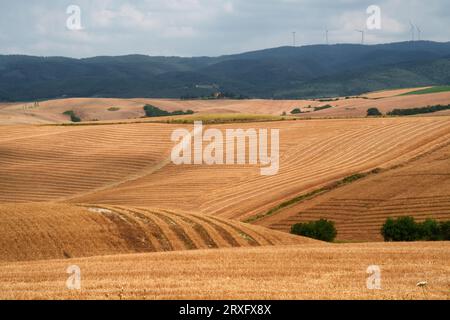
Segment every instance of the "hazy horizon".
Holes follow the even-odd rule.
[[[269,50],[273,50],[283,48],[300,48],[316,46],[328,46],[324,44],[307,44],[309,45],[289,46],[281,46],[277,47],[263,48],[247,51],[230,53],[229,54],[211,55],[182,56],[174,55],[160,56],[162,55],[154,55],[139,53],[133,53],[133,52],[116,55],[102,55],[79,57],[56,55],[50,55],[42,56],[38,55],[18,54],[12,53],[8,54],[4,54],[0,52],[0,56],[28,56],[32,57],[53,58],[57,58],[80,59],[88,59],[102,57],[114,57],[137,56],[155,57],[174,58],[216,58],[226,56],[230,56],[255,52]],[[407,43],[411,43],[411,41],[404,41],[402,42],[391,42],[387,43],[367,44],[363,44],[366,46],[372,46],[385,45]],[[363,45],[354,43],[338,43],[327,45],[330,46],[343,46],[347,45],[356,46],[363,46]],[[436,41],[422,40],[420,41],[415,41],[415,43],[419,42],[438,43],[443,44],[450,43],[450,41]]]

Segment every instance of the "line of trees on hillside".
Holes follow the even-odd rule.
[[[405,116],[421,114],[425,114],[437,112],[445,110],[450,110],[450,105],[436,105],[434,106],[429,106],[420,108],[404,109],[395,109],[387,114],[390,116]]]
[[[413,217],[406,216],[396,219],[388,218],[382,228],[381,233],[386,242],[399,242],[422,241],[450,241],[450,221],[439,221],[432,219],[428,219],[421,223],[416,222]],[[316,221],[296,224],[292,226],[291,233],[297,235],[315,239],[328,242],[333,242],[336,238],[338,233],[334,222],[324,219]]]
[[[170,116],[189,115],[194,114],[194,111],[190,110],[185,111],[179,110],[173,112],[169,112],[161,109],[152,105],[145,105],[144,108],[144,112],[145,110],[146,117],[159,117]]]
[[[433,113],[446,110],[450,110],[450,105],[437,105],[433,106],[430,106],[417,108],[401,109],[395,109],[387,113],[388,116],[407,116]],[[367,115],[368,117],[379,116],[383,116],[383,114],[376,108],[369,108],[367,111]]]
[[[381,232],[386,242],[401,241],[450,241],[450,221],[439,222],[433,219],[428,219],[421,223],[416,222],[414,218],[408,216],[406,217],[402,217],[397,219],[389,218],[383,226]]]

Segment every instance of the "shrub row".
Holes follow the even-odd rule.
[[[179,110],[172,112],[170,112],[163,110],[151,105],[145,105],[144,108],[145,113],[147,117],[157,117],[172,116],[185,115],[189,115],[194,114],[194,111],[190,110],[185,111]]]
[[[420,108],[404,109],[395,109],[387,114],[390,116],[406,116],[419,114],[423,114],[432,113],[445,110],[449,110],[450,109],[450,105],[438,105],[434,106],[429,106]]]
[[[433,219],[429,219],[422,223],[417,223],[413,217],[400,217],[402,218],[395,219],[389,218],[383,226],[381,232],[385,241],[389,242],[396,241],[450,241],[450,221],[443,222],[439,222]]]
[[[316,107],[314,109],[315,113],[316,111],[325,110],[331,108],[332,108],[334,107],[328,104],[327,105]]]
[[[337,235],[337,230],[336,230],[334,222],[322,219],[314,222],[296,224],[292,226],[291,233],[296,235],[303,236],[323,241],[332,242],[334,241]]]

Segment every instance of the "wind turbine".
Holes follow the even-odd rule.
[[[292,32],[293,36],[293,46],[296,47],[296,32]]]
[[[326,44],[329,45],[329,31],[330,30],[326,29],[325,34],[326,40]]]
[[[416,27],[418,34],[418,40],[421,41],[421,33],[422,33],[421,29],[417,26]]]
[[[410,22],[411,29],[412,41],[415,41],[415,27],[414,25],[410,20],[409,24]]]
[[[365,31],[363,30],[354,30],[357,32],[361,33],[362,37],[361,45],[362,44],[364,44],[364,39]]]

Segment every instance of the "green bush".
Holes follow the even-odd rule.
[[[411,241],[450,241],[450,221],[444,222],[438,222],[432,219],[428,219],[422,223],[418,223],[411,217],[403,217],[396,219],[389,218],[383,226],[381,232],[385,241],[389,242],[396,241],[402,241],[406,242]]]
[[[442,238],[440,224],[436,221],[432,219],[427,219],[426,221],[421,224],[420,225],[420,238],[421,240],[432,241],[437,241],[442,240]]]
[[[336,230],[334,222],[322,219],[314,222],[296,224],[292,226],[291,233],[296,235],[303,236],[323,241],[332,242],[334,241],[337,235],[337,230]]]
[[[367,110],[367,116],[382,116],[383,114],[376,108],[371,108]]]
[[[145,113],[147,117],[156,117],[169,116],[170,114],[169,112],[162,110],[154,106],[150,105],[145,105],[144,108]]]
[[[447,222],[441,222],[440,226],[440,230],[441,236],[443,241],[450,241],[450,221],[445,221]]]
[[[292,110],[291,113],[292,114],[301,114],[302,113],[301,109],[297,108],[296,108]]]
[[[164,110],[162,110],[157,107],[150,105],[145,105],[144,108],[144,112],[145,110],[146,117],[159,117],[170,116],[189,115],[194,114],[194,111],[190,110],[185,111],[179,110],[173,112],[169,112]]]
[[[382,229],[382,234],[385,240],[389,242],[396,241],[414,241],[418,240],[420,233],[419,226],[412,217],[403,217],[396,220],[390,218],[388,219]]]
[[[73,110],[70,110],[65,112],[62,114],[69,116],[71,120],[71,121],[76,123],[81,122],[81,118],[78,117]]]

